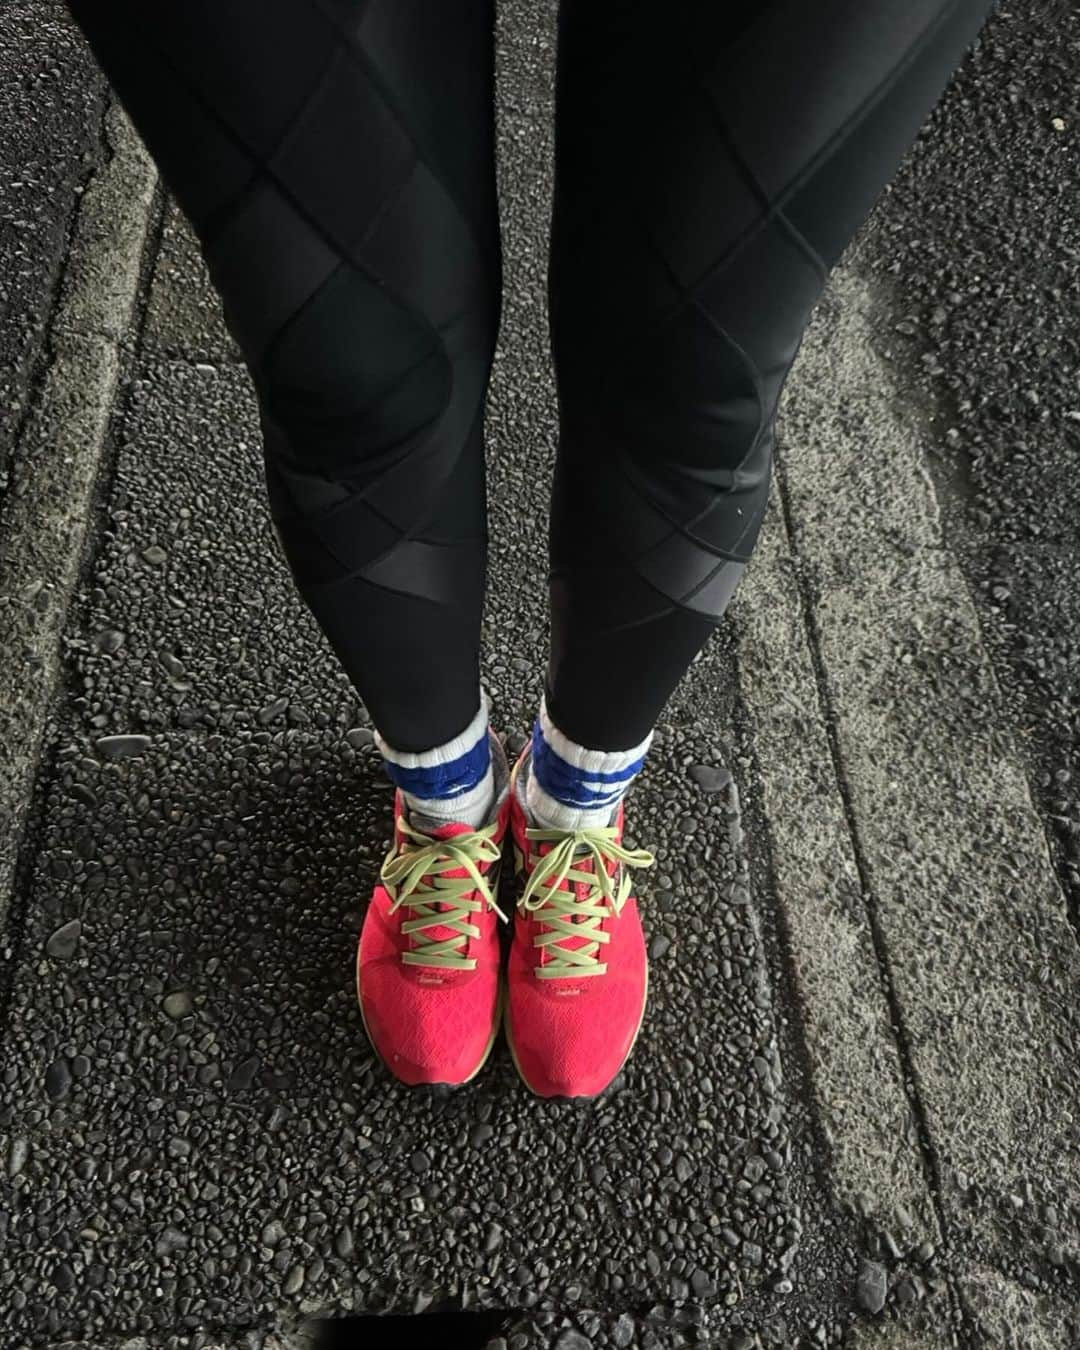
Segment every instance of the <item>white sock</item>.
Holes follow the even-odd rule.
[[[603,827],[612,824],[620,801],[641,767],[652,740],[652,732],[637,746],[621,751],[591,750],[572,741],[553,724],[543,701],[534,727],[532,749],[525,786],[525,803],[530,816],[542,827],[565,830]]]
[[[489,735],[488,698],[482,691],[479,709],[464,731],[444,744],[418,753],[394,750],[376,731],[375,741],[383,757],[388,775],[401,790],[410,815],[418,827],[426,830],[450,823],[466,824],[478,828],[488,822],[494,805],[495,787]]]

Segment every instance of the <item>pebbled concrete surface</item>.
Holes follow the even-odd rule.
[[[804,565],[788,532],[778,494],[774,492],[752,567],[742,582],[730,614],[737,641],[737,676],[749,723],[774,880],[811,1071],[808,1084],[815,1097],[829,1159],[828,1182],[836,1200],[907,1250],[942,1240],[912,1105],[905,1087],[905,1069],[893,1033],[893,1016],[881,977],[857,859],[827,732],[828,718],[818,687],[810,620],[798,582]],[[810,346],[825,339],[818,323],[806,340]],[[801,384],[795,380],[788,401],[797,400]]]
[[[61,634],[82,561],[97,476],[139,288],[141,262],[156,181],[154,169],[126,120],[114,107],[106,116],[102,137],[109,159],[85,189],[71,233],[63,277],[48,330],[47,357],[10,461],[10,489],[0,503],[0,616],[5,640],[0,645],[0,687],[7,695],[0,704],[0,926],[5,918],[19,841],[58,665]]]
[[[946,536],[971,584],[984,637],[996,665],[1003,691],[1002,715],[1018,728],[1036,796],[1051,831],[1058,873],[1070,899],[1072,921],[1080,933],[1080,555],[1077,545],[1080,510],[1080,196],[1080,84],[1080,9],[1070,0],[1042,0],[1034,6],[1003,1],[989,23],[975,58],[963,67],[876,217],[862,257],[893,298],[890,355],[904,369],[906,382],[941,401],[927,456],[942,502]]]
[[[37,377],[53,295],[65,258],[71,216],[83,184],[101,160],[99,132],[105,90],[89,55],[60,3],[29,2],[0,4],[0,220],[0,502],[7,488],[11,452]]]
[[[1075,1288],[1080,1232],[1080,1153],[1074,1111],[1080,1096],[1074,992],[1080,984],[1080,956],[965,584],[942,540],[936,500],[920,454],[918,425],[909,408],[899,407],[888,369],[875,352],[881,312],[856,273],[846,269],[836,274],[788,406],[780,466],[780,497],[798,551],[826,703],[881,966],[913,1084],[917,1122],[949,1240],[1017,1277],[1034,1271],[1052,1286]]]
[[[633,831],[658,852],[659,866],[642,889],[653,964],[651,1012],[620,1090],[602,1102],[569,1107],[530,1099],[502,1051],[477,1083],[450,1098],[407,1092],[382,1074],[364,1040],[350,984],[357,930],[389,829],[389,786],[378,768],[366,720],[278,559],[262,493],[254,406],[246,375],[234,361],[183,229],[168,225],[149,303],[146,337],[119,419],[101,541],[68,634],[69,674],[33,857],[8,1004],[3,1114],[7,1170],[0,1283],[7,1334],[30,1341],[131,1332],[154,1338],[200,1326],[226,1331],[324,1311],[422,1311],[445,1300],[477,1307],[683,1308],[718,1331],[748,1326],[782,1346],[794,1324],[837,1337],[850,1319],[855,1261],[846,1220],[826,1214],[811,1171],[815,1144],[786,1062],[792,1032],[776,994],[735,791],[697,786],[733,754],[714,729],[733,725],[734,681],[723,642],[698,663],[663,724],[634,808]],[[508,15],[501,56],[516,93],[503,115],[509,142],[528,137],[532,153],[506,161],[508,334],[492,393],[491,444],[495,531],[486,679],[496,698],[496,722],[519,744],[535,710],[543,647],[542,520],[521,511],[537,474],[550,471],[552,400],[543,348],[542,258],[549,80],[535,19]]]
[[[467,1095],[404,1101],[377,1073],[351,1015],[348,974],[364,896],[384,845],[387,790],[373,769],[368,726],[287,582],[261,502],[251,396],[180,221],[167,221],[136,378],[123,402],[100,547],[68,633],[68,680],[11,947],[5,1063],[0,1068],[0,1326],[35,1345],[79,1334],[98,1346],[136,1332],[142,1350],[211,1326],[216,1344],[257,1346],[263,1329],[308,1311],[465,1305],[517,1309],[493,1350],[622,1345],[652,1346],[842,1344],[855,1314],[902,1319],[851,1332],[854,1345],[954,1344],[959,1299],[969,1343],[1069,1345],[1076,1213],[1068,1146],[1070,1077],[1069,964],[1054,910],[1054,951],[1066,960],[1036,989],[1021,946],[1045,940],[1039,925],[1020,929],[1018,1002],[991,982],[1021,1039],[992,1028],[1006,1054],[1030,1047],[1031,1108],[1046,1126],[1062,1093],[1061,1137],[1037,1130],[1032,1165],[967,1187],[931,1174],[932,1202],[949,1221],[943,1250],[928,1252],[885,1216],[919,1191],[913,1148],[932,1158],[928,1133],[904,1121],[889,1177],[888,1120],[903,1121],[898,1086],[920,1104],[918,1073],[897,1085],[894,1055],[939,1055],[936,1022],[915,1048],[902,1018],[892,1047],[854,1042],[870,1081],[841,1053],[825,1067],[801,990],[827,990],[827,943],[793,942],[786,904],[798,879],[797,831],[786,826],[788,898],[776,824],[756,776],[762,747],[740,722],[737,658],[728,632],[693,669],[668,715],[633,817],[642,841],[660,845],[663,870],[644,891],[657,978],[651,1024],[618,1096],[575,1113],[520,1099],[505,1055]],[[1069,281],[1074,253],[1061,156],[1075,142],[1029,134],[1051,99],[1065,98],[1075,15],[1051,0],[1034,15],[1003,9],[853,256],[886,298],[940,293],[955,238],[965,253],[962,301],[925,311],[933,358],[923,363],[930,390],[956,377],[979,395],[947,421],[972,427],[971,468],[988,474],[969,520],[958,437],[945,437],[937,482],[971,576],[983,565],[968,525],[1012,520],[1013,384],[1045,358],[1055,390],[1070,388],[1069,304],[1038,306],[1030,343],[1015,298],[1034,277]],[[506,326],[491,403],[494,551],[487,676],[512,741],[524,734],[538,689],[544,639],[541,580],[520,587],[521,556],[542,557],[543,520],[521,508],[546,482],[554,436],[542,309],[552,10],[512,2],[501,6],[503,185],[509,262]],[[1026,657],[1046,682],[1023,704],[1005,659],[1002,726],[1051,709],[1035,748],[1062,743],[1071,714],[1070,598],[1047,585],[1007,612],[1006,637],[1042,645]],[[866,1206],[827,1149],[828,1102],[884,1084],[891,1117],[854,1117],[870,1141]],[[1022,452],[1066,492],[1071,442],[1039,412],[1037,456]],[[882,1032],[877,970],[847,984],[863,1025]],[[908,339],[922,335],[922,310],[878,350],[910,380]],[[986,151],[1004,148],[1032,192],[1015,198]],[[902,943],[917,1003],[936,956]],[[840,288],[822,314],[822,335],[858,312]],[[1069,779],[1052,778],[1043,806],[1070,822]],[[816,1176],[863,1212],[866,1223],[825,1208]],[[1029,829],[1021,842],[1035,868],[1019,884],[1048,897]],[[848,864],[836,817],[823,827],[824,855]],[[996,267],[987,286],[969,275],[980,249]],[[1053,225],[1049,244],[1035,234],[1040,210]],[[704,792],[712,770],[736,785]],[[807,1104],[827,1112],[820,1133]],[[1000,914],[988,923],[998,955]]]
[[[972,1311],[976,1343],[1012,1350],[1074,1350],[1080,1342],[1080,1307],[1074,1297],[1063,1298],[1030,1289],[1010,1281],[998,1271],[987,1267],[973,1266],[964,1272],[960,1282],[961,1296]]]

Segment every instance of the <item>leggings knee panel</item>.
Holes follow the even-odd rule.
[[[388,455],[396,452],[442,414],[449,400],[454,371],[449,356],[433,334],[384,291],[354,269],[342,265],[276,337],[260,366],[261,392],[269,414],[288,436],[294,464],[361,487]]]

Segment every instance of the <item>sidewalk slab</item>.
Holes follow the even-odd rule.
[[[652,959],[649,1017],[621,1085],[599,1103],[551,1104],[528,1096],[502,1047],[478,1081],[450,1097],[408,1091],[381,1071],[364,1039],[352,987],[356,933],[390,830],[390,788],[378,765],[366,716],[297,595],[276,547],[263,492],[256,410],[246,375],[224,349],[206,281],[181,318],[167,296],[193,257],[179,225],[167,233],[149,304],[151,334],[134,371],[89,586],[67,629],[68,673],[19,934],[7,1037],[6,1270],[0,1277],[0,1326],[15,1341],[175,1332],[276,1326],[306,1314],[422,1310],[444,1299],[467,1307],[624,1309],[693,1301],[728,1310],[799,1274],[800,1241],[819,1213],[806,1140],[793,1130],[779,1010],[753,898],[737,793],[696,787],[690,766],[725,767],[716,727],[732,725],[735,681],[723,643],[701,660],[666,718],[634,801],[633,831],[660,859],[640,887]],[[542,527],[519,485],[549,474],[554,421],[538,299],[544,222],[510,209],[507,248],[513,348],[501,352],[492,393],[493,549],[485,679],[495,698],[496,724],[520,745],[535,713],[545,648]],[[836,1288],[837,1272],[818,1246],[823,1285]],[[544,160],[510,170],[543,174]]]
[[[936,1331],[916,1330],[897,1322],[862,1322],[855,1325],[844,1342],[843,1350],[940,1350],[957,1344],[955,1337],[942,1328]]]
[[[972,1266],[964,1271],[959,1283],[961,1297],[973,1322],[976,1344],[1008,1350],[1074,1350],[1080,1342],[1080,1308],[1074,1298],[1066,1299],[1038,1292],[1009,1280],[997,1271],[987,1267]]]
[[[64,262],[71,219],[86,179],[100,164],[99,132],[104,104],[103,82],[63,5],[49,0],[32,0],[0,7],[0,238],[0,501],[7,489],[11,451],[31,400],[59,278]]]
[[[1018,1277],[1029,1268],[1052,1287],[1076,1286],[1080,1231],[1080,1153],[1076,1112],[1080,1096],[1080,1029],[1075,992],[1080,985],[1080,955],[965,583],[942,537],[934,490],[922,462],[918,414],[898,396],[889,364],[876,352],[876,300],[855,266],[838,271],[801,355],[800,377],[789,390],[779,462],[780,492],[811,620],[822,695],[868,903],[876,953],[917,1108],[921,1145],[930,1167],[947,1238],[969,1256]]]
[[[739,688],[751,726],[774,883],[786,930],[787,947],[810,1065],[810,1085],[830,1158],[825,1170],[834,1199],[910,1249],[924,1242],[939,1245],[941,1237],[880,971],[842,794],[832,757],[811,648],[810,620],[798,586],[800,558],[794,553],[775,487],[753,561],[732,605],[731,619],[737,638]],[[797,390],[802,374],[801,366],[792,380]]]
[[[74,223],[60,295],[50,323],[48,359],[12,457],[10,487],[0,504],[0,685],[5,694],[0,703],[0,931],[4,926],[20,839],[59,661],[59,643],[81,564],[93,498],[121,367],[121,347],[133,314],[156,177],[153,167],[123,115],[112,109],[105,121],[109,161],[89,182]]]

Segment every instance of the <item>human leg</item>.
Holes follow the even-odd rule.
[[[71,0],[71,8],[194,229],[258,394],[271,514],[296,583],[370,712],[390,775],[398,786],[395,842],[365,919],[359,977],[364,1020],[382,1058],[409,1081],[466,1078],[487,1052],[497,1009],[498,948],[489,875],[505,825],[505,782],[479,685],[478,654],[486,543],[482,416],[499,315],[501,277],[493,146],[493,7],[490,0],[260,0],[201,0],[143,5],[124,0]],[[442,1031],[448,999],[461,1033],[451,1047]]]
[[[558,62],[555,197],[549,275],[552,339],[559,398],[560,436],[551,518],[552,652],[531,751],[518,765],[514,828],[530,879],[528,901],[516,922],[508,1024],[525,1080],[541,1093],[591,1093],[611,1078],[630,1051],[645,1003],[645,952],[633,899],[599,877],[621,878],[622,795],[643,763],[656,719],[686,669],[722,616],[752,551],[766,507],[778,399],[829,271],[872,206],[991,7],[989,0],[748,0],[721,5],[704,0],[664,9],[645,0],[561,0]],[[559,848],[577,861],[546,876],[544,858]],[[571,912],[585,938],[563,938]],[[573,875],[584,869],[598,877],[591,889]]]

